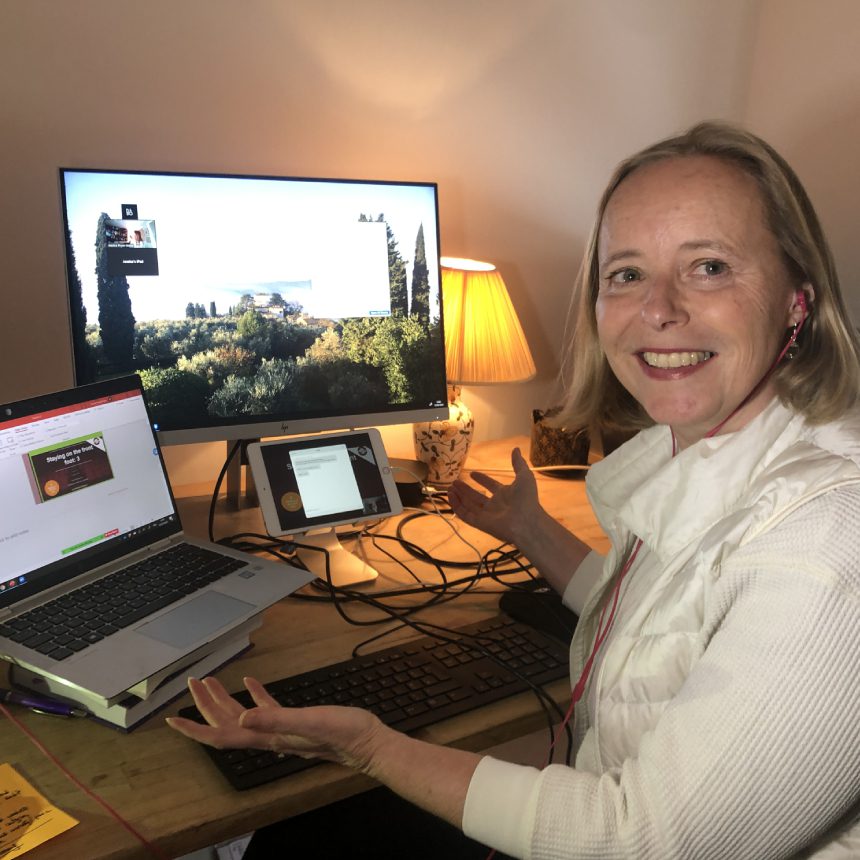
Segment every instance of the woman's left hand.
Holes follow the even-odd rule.
[[[299,708],[282,708],[266,691],[262,684],[252,678],[246,678],[244,683],[257,707],[247,709],[232,697],[218,680],[210,677],[203,680],[189,679],[189,689],[206,724],[178,717],[167,717],[167,724],[193,740],[218,748],[257,748],[298,755],[307,758],[323,758],[366,772],[371,764],[375,742],[385,727],[373,714],[358,708],[334,706]]]

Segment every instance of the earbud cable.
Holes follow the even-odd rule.
[[[48,750],[35,734],[31,731],[16,717],[11,713],[5,705],[0,704],[0,712],[27,737],[40,752],[71,782],[99,805],[150,852],[158,860],[169,860],[169,857],[142,835],[106,801],[84,784],[52,753]]]
[[[641,538],[637,538],[635,545],[620,571],[613,593],[612,606],[605,628],[603,624],[607,603],[602,609],[598,625],[598,630],[591,653],[573,690],[569,707],[564,720],[550,746],[544,766],[550,761],[556,741],[571,718],[576,705],[582,696],[596,656],[613,623],[623,581],[629,572],[643,542]],[[762,378],[738,406],[733,411],[706,434],[705,439],[715,436],[723,426],[751,400],[775,370],[788,351],[795,342],[807,317],[805,313],[791,333],[786,343]],[[677,454],[677,442],[674,432],[670,430],[672,441],[672,458]]]

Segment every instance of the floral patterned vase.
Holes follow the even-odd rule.
[[[443,420],[413,424],[415,457],[426,464],[428,469],[427,483],[437,487],[447,487],[457,478],[465,462],[473,438],[474,422],[472,414],[468,408],[459,398],[460,390],[459,386],[449,386],[449,417]]]

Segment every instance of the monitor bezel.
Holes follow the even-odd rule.
[[[382,411],[360,412],[349,410],[340,414],[328,410],[323,414],[309,414],[298,417],[282,416],[263,416],[249,420],[246,416],[221,419],[205,426],[181,427],[163,429],[153,422],[160,444],[165,446],[278,437],[338,430],[351,430],[377,426],[390,426],[448,420],[449,414],[448,399],[445,395],[438,406],[393,408]],[[63,237],[69,346],[75,385],[91,384],[105,380],[105,375],[92,380],[80,381],[81,359],[75,348],[72,320],[72,292],[70,263],[69,230],[65,175],[69,173],[85,173],[165,176],[352,184],[359,185],[422,187],[432,189],[434,199],[437,282],[439,286],[440,332],[444,344],[444,323],[442,311],[441,276],[441,246],[438,185],[435,181],[322,177],[230,172],[219,172],[131,168],[133,169],[60,166],[58,172],[60,209]],[[138,369],[131,369],[128,373],[138,373]]]

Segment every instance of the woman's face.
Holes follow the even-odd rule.
[[[731,415],[721,432],[738,430],[762,410],[775,393],[769,381],[736,414],[732,414],[765,375],[787,339],[786,330],[804,315],[776,240],[770,232],[756,181],[733,165],[713,157],[695,156],[664,160],[638,169],[624,180],[608,202],[598,237],[599,288],[596,311],[599,338],[613,372],[655,422],[671,425],[682,448],[694,443]]]

